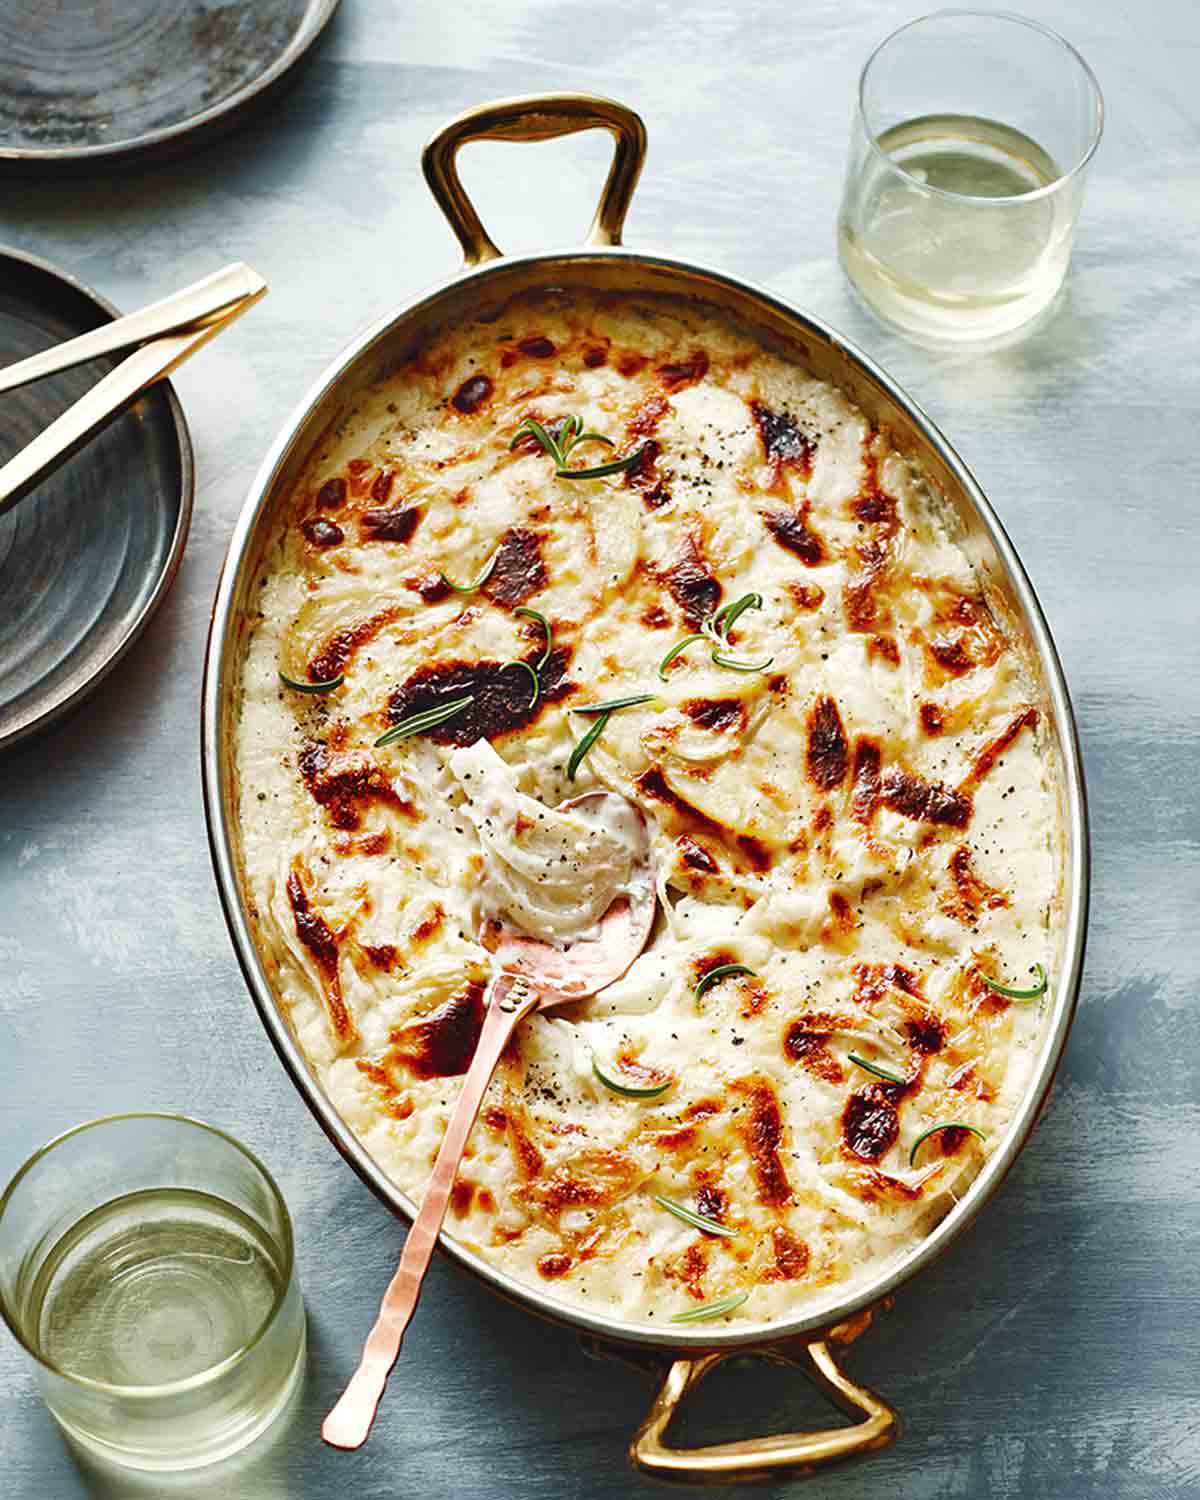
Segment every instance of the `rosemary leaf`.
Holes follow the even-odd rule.
[[[297,680],[290,677],[280,670],[278,674],[281,681],[289,688],[303,694],[320,694],[332,691],[339,687],[345,681],[344,672],[328,680],[311,681]]]
[[[716,1220],[701,1214],[674,1200],[655,1193],[652,1197],[654,1202],[684,1222],[709,1234],[721,1237],[732,1238],[735,1234],[734,1230]]]
[[[718,965],[706,972],[694,987],[693,996],[697,1002],[713,984],[727,977],[735,975],[749,975],[757,978],[756,972],[746,965],[739,963]]]
[[[922,1144],[933,1135],[952,1129],[966,1131],[976,1136],[982,1141],[986,1139],[985,1133],[975,1126],[957,1121],[949,1121],[936,1124],[928,1128],[917,1137],[910,1151],[909,1160],[910,1167],[915,1165],[917,1154]]]
[[[471,694],[436,706],[405,718],[393,726],[375,741],[375,748],[424,733],[445,723],[473,703],[475,695]]]
[[[749,1297],[749,1291],[744,1291],[725,1298],[699,1305],[684,1312],[672,1315],[670,1321],[683,1324],[704,1321],[719,1317],[741,1306]]]

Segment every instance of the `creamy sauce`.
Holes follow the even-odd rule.
[[[469,1144],[447,1227],[484,1258],[563,1302],[669,1333],[673,1314],[746,1290],[733,1320],[765,1320],[834,1306],[929,1232],[996,1147],[1029,1081],[1047,1003],[1010,1004],[988,991],[983,974],[1017,985],[1056,962],[1060,843],[1051,761],[1021,658],[996,621],[928,483],[842,395],[720,321],[671,301],[552,298],[516,302],[496,319],[449,334],[365,398],[315,455],[265,556],[244,660],[237,756],[243,855],[262,953],[294,1032],[334,1104],[392,1179],[419,1198],[470,1055],[491,958],[478,941],[488,907],[560,943],[588,930],[627,877],[629,842],[619,826],[592,827],[560,805],[587,790],[615,791],[646,818],[661,902],[652,940],[627,975],[591,1000],[527,1020],[503,1060]],[[579,449],[576,465],[641,451],[630,472],[591,482],[560,480],[537,445],[509,446],[527,416],[554,425],[572,414],[613,442]],[[691,644],[658,679],[665,653],[715,609],[753,591],[763,603],[738,617],[725,656],[764,670],[722,668],[706,641]],[[568,707],[649,691],[655,700],[614,714],[571,783],[566,762],[588,723]],[[472,705],[429,734],[372,748],[388,726],[458,694]],[[678,1200],[735,1232],[708,1236],[660,1209],[655,1194]],[[277,670],[345,681],[334,693],[307,698],[281,687]],[[544,630],[516,608],[536,608],[554,629],[535,709],[526,670],[546,649]],[[439,575],[467,582],[496,554],[496,568],[477,593],[452,595]],[[612,1078],[665,1090],[631,1099],[604,1087],[592,1059]],[[986,1136],[934,1135],[909,1159],[921,1132],[954,1119]],[[707,972],[731,964],[747,968],[700,987]],[[583,859],[583,841],[604,840],[604,859]],[[863,1070],[852,1052],[900,1082]]]
[[[600,919],[617,898],[630,892],[643,842],[640,816],[630,803],[612,796],[590,799],[588,806],[551,808],[517,791],[510,766],[483,739],[451,755],[448,767],[466,795],[461,811],[475,829],[485,864],[481,892],[486,912],[504,917],[524,934],[560,946],[593,935]]]

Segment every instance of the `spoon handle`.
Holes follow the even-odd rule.
[[[366,1439],[420,1293],[422,1283],[438,1237],[463,1150],[501,1054],[518,1023],[538,1004],[540,995],[515,975],[500,973],[490,983],[481,1034],[457,1104],[447,1128],[416,1220],[409,1231],[398,1267],[382,1301],[379,1316],[366,1341],[359,1366],[322,1426],[322,1437],[330,1445],[348,1450],[359,1447]]]

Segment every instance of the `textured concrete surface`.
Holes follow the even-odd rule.
[[[316,1436],[395,1259],[402,1231],[341,1163],[286,1080],[255,1018],[230,950],[211,878],[200,803],[196,713],[205,629],[222,552],[251,477],[274,432],[325,363],[360,326],[452,270],[456,250],[418,176],[419,146],[450,113],[491,96],[562,86],[610,91],[644,112],[652,147],[626,238],[719,263],[815,310],[878,356],[951,434],[1009,526],[1055,630],[1081,720],[1096,833],[1093,926],[1081,1008],[1051,1109],[1003,1191],[974,1230],[854,1350],[850,1368],[897,1403],[907,1431],[886,1454],[810,1482],[810,1496],[853,1497],[872,1484],[912,1500],[1139,1500],[1200,1492],[1197,1319],[1200,1308],[1200,1034],[1195,926],[1200,888],[1200,510],[1197,505],[1200,314],[1195,248],[1200,216],[1200,17],[1182,0],[1133,9],[1112,0],[1023,0],[1024,7],[1070,35],[1094,65],[1107,92],[1110,126],[1090,183],[1067,300],[1051,325],[1013,352],[986,357],[928,355],[885,332],[854,304],[834,263],[833,228],[856,71],[874,41],[913,12],[912,0],[709,0],[609,3],[347,0],[312,66],[264,120],[180,163],[67,182],[2,183],[0,239],[51,257],[130,308],[236,257],[249,259],[272,283],[271,297],[179,375],[200,466],[195,524],[178,585],[124,669],[73,720],[3,762],[0,801],[0,1167],[5,1174],[50,1133],[103,1111],[140,1107],[188,1110],[231,1129],[266,1156],[294,1211],[313,1342],[308,1379],[288,1427],[236,1465],[177,1483],[100,1474],[71,1456],[39,1402],[25,1358],[0,1340],[0,1481],[11,1500],[73,1496],[312,1497],[648,1495],[657,1488],[626,1475],[622,1450],[650,1395],[643,1374],[586,1357],[572,1334],[540,1325],[443,1264],[436,1266],[376,1434],[363,1454],[333,1455]],[[608,146],[592,137],[538,147],[476,147],[464,173],[501,245],[534,248],[575,239],[588,219]],[[747,1363],[717,1376],[683,1429],[694,1441],[826,1420],[820,1401],[797,1376]]]

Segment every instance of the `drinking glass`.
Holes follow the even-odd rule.
[[[840,261],[853,286],[876,314],[917,341],[942,346],[1004,341],[1050,307],[1066,275],[1089,162],[1102,136],[1103,102],[1098,83],[1084,59],[1063,38],[1040,24],[1009,13],[945,9],[902,26],[875,49],[862,71],[838,231]]]
[[[262,1164],[233,1138],[210,1126],[179,1116],[146,1113],[113,1116],[78,1126],[41,1149],[19,1170],[0,1200],[0,1313],[36,1362],[42,1392],[53,1417],[78,1444],[116,1463],[147,1470],[184,1470],[228,1456],[256,1438],[283,1409],[302,1371],[306,1318],[294,1265],[292,1227],[282,1196]]]

